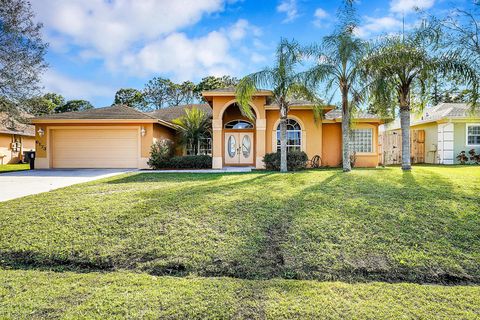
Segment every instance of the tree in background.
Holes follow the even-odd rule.
[[[42,41],[41,34],[42,25],[34,22],[34,15],[29,2],[25,0],[0,0],[0,95],[3,101],[8,101],[8,103],[0,103],[0,112],[5,112],[8,117],[19,118],[23,112],[27,112],[24,101],[36,93],[39,88],[39,77],[46,67],[44,60],[44,56],[48,45]]]
[[[178,142],[182,145],[193,150],[194,155],[197,155],[199,151],[198,148],[200,140],[206,138],[211,137],[211,120],[208,114],[207,115],[204,111],[197,108],[190,109],[185,109],[185,115],[177,119],[172,122],[178,126]]]
[[[219,77],[211,76],[205,77],[196,85],[195,92],[198,100],[202,101],[203,99],[202,94],[201,96],[202,91],[214,90],[217,89],[230,87],[234,87],[238,85],[239,81],[236,77],[226,76]]]
[[[427,24],[406,34],[385,37],[375,46],[365,59],[370,84],[369,89],[371,102],[376,110],[393,110],[398,107],[400,112],[400,118],[402,133],[402,170],[411,170],[410,147],[410,111],[423,108],[428,98],[427,88],[429,83],[439,75],[442,78],[453,77],[458,81],[469,87],[471,91],[470,102],[474,104],[478,98],[478,77],[471,65],[462,55],[456,52],[439,50],[438,43],[439,34],[437,29]]]
[[[293,41],[292,42],[282,39],[277,47],[274,66],[249,75],[240,80],[236,90],[237,99],[243,113],[253,120],[255,117],[249,104],[255,92],[260,89],[271,88],[273,92],[273,99],[278,105],[280,109],[280,172],[287,172],[287,118],[291,102],[295,98],[302,97],[312,101],[316,101],[316,97],[305,84],[305,80],[297,70],[303,56],[302,49],[297,42]]]
[[[78,111],[83,111],[94,108],[93,107],[93,106],[89,101],[83,100],[69,100],[64,104],[60,106],[55,109],[55,113],[60,113]]]
[[[39,116],[52,113],[58,108],[65,104],[65,99],[62,95],[54,93],[47,93],[42,96],[40,96],[25,100],[25,103],[28,113],[37,116]]]
[[[132,88],[122,88],[117,91],[115,95],[114,104],[118,104],[127,105],[133,108],[135,108],[141,110],[145,109],[146,104],[144,96],[142,92],[136,89]]]
[[[173,84],[173,82],[168,79],[163,78],[159,77],[156,77],[147,82],[143,91],[144,98],[147,104],[147,108],[150,110],[157,110],[163,108],[167,106],[170,99],[170,90]]]
[[[356,37],[353,33],[357,25],[355,11],[352,3],[347,1],[339,12],[339,16],[342,17],[341,22],[334,34],[324,37],[321,46],[313,46],[307,50],[310,56],[315,57],[315,65],[307,72],[309,81],[315,88],[320,84],[325,83],[327,93],[335,94],[339,91],[341,98],[342,124],[342,160],[343,172],[351,172],[350,125],[352,112],[364,101],[364,95],[361,87],[363,82],[363,69],[362,60],[366,53],[367,49],[367,43]]]

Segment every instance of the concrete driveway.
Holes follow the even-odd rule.
[[[13,172],[0,174],[0,202],[22,197],[29,195],[41,193],[60,188],[76,184],[95,180],[137,170],[133,169],[69,169],[67,170],[41,170]]]

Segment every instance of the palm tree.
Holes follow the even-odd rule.
[[[367,47],[365,42],[353,35],[353,28],[344,28],[339,31],[329,36],[324,37],[321,46],[313,46],[308,50],[310,55],[314,55],[316,63],[307,73],[307,77],[312,86],[317,86],[321,83],[325,83],[325,90],[333,95],[337,92],[341,94],[342,127],[342,147],[343,171],[347,172],[351,171],[350,153],[350,124],[352,111],[363,101],[363,93],[360,87],[362,80],[362,61]]]
[[[470,99],[473,106],[478,98],[478,77],[475,71],[459,53],[440,50],[438,45],[439,35],[436,29],[429,25],[425,24],[405,35],[390,36],[382,39],[365,58],[366,73],[369,77],[369,87],[371,103],[375,109],[385,111],[395,110],[398,105],[402,132],[402,170],[411,170],[410,147],[410,114],[412,107],[424,107],[427,96],[426,87],[440,75],[440,78],[453,77],[462,84],[470,88],[471,92]]]
[[[211,120],[209,116],[203,111],[197,108],[190,109],[185,109],[185,115],[179,118],[171,121],[178,126],[178,139],[180,144],[186,146],[191,146],[191,147],[195,156],[198,152],[199,140],[211,137]]]
[[[302,97],[311,101],[316,101],[316,97],[306,85],[301,73],[297,73],[297,68],[301,62],[303,55],[302,47],[295,41],[289,41],[282,38],[276,50],[274,66],[249,75],[240,80],[236,90],[237,101],[243,113],[248,117],[253,120],[255,116],[253,113],[249,104],[255,92],[261,88],[271,88],[273,93],[273,100],[278,104],[280,113],[280,151],[281,155],[280,172],[287,172],[287,150],[286,123],[290,105],[294,98]]]

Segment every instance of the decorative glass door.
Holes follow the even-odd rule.
[[[225,151],[224,156],[226,165],[246,165],[253,164],[253,155],[254,151],[253,144],[253,132],[225,132]]]

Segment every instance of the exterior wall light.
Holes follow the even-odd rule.
[[[143,126],[140,131],[142,137],[146,135],[146,130]]]
[[[44,135],[44,130],[41,128],[39,128],[37,132],[40,137],[43,137]]]

